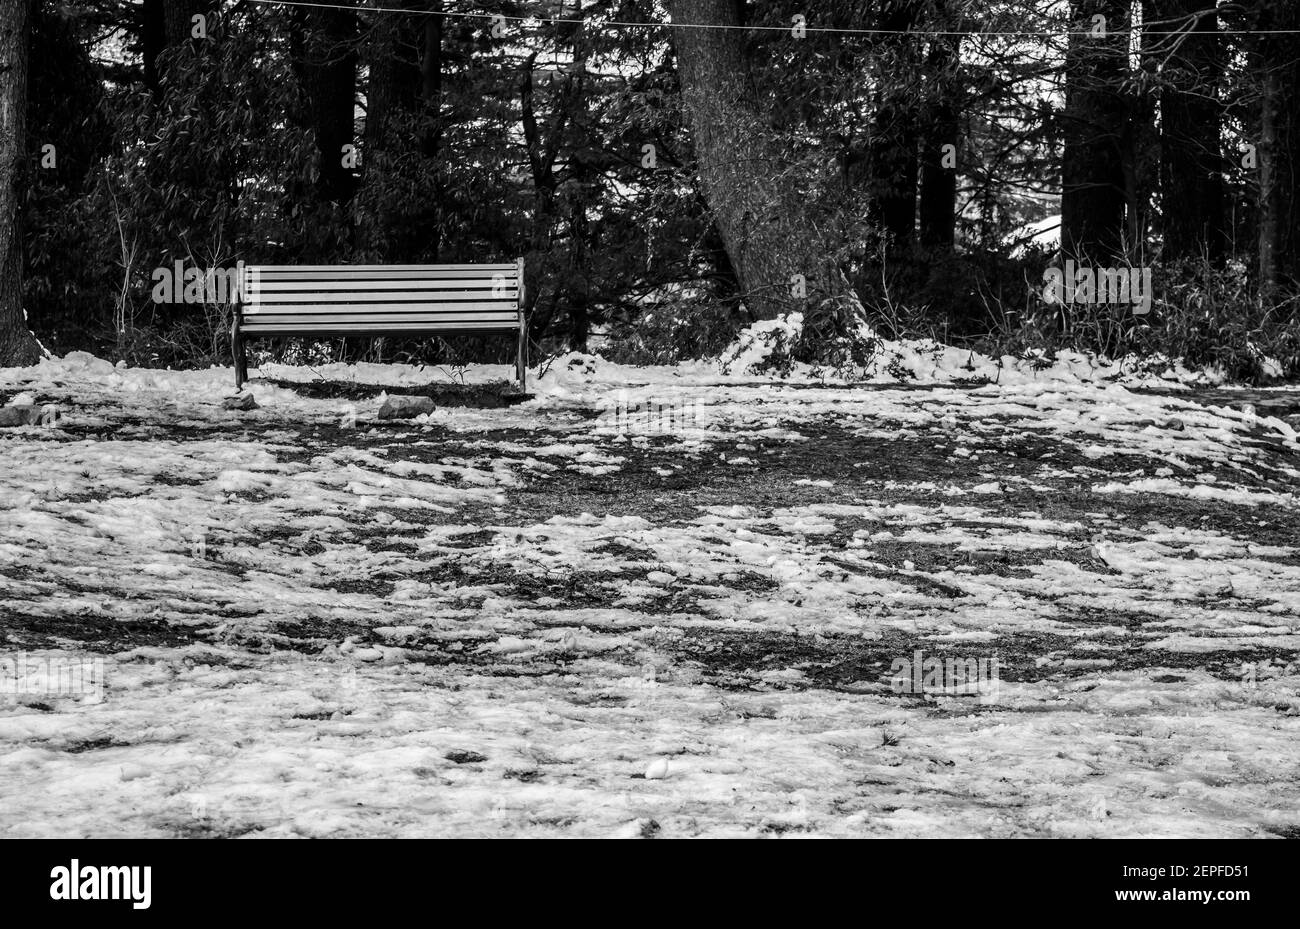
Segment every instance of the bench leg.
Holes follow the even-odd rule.
[[[244,340],[240,329],[238,313],[236,316],[232,328],[232,352],[234,364],[237,390],[241,390],[242,384],[248,380],[247,367],[247,361]]]
[[[517,350],[517,378],[519,382],[521,392],[526,392],[527,346],[527,330],[526,323],[521,320],[519,338]]]

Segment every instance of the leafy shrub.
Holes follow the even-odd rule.
[[[675,363],[679,361],[717,357],[729,345],[746,322],[733,303],[697,295],[686,295],[655,304],[639,317],[624,323],[611,325],[606,344],[600,349],[603,356],[616,363],[658,365]]]
[[[1131,355],[1183,360],[1190,368],[1221,370],[1229,379],[1257,383],[1300,376],[1300,298],[1282,295],[1270,300],[1259,294],[1244,265],[1233,262],[1223,268],[1201,259],[1153,267],[1154,302],[1150,313],[1136,316],[1129,306],[1096,304],[1048,305],[1040,298],[1021,314],[1003,314],[1003,321],[982,346],[988,352],[1025,357],[1036,353],[1050,357],[1065,347],[1115,359]]]

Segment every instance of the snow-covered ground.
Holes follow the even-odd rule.
[[[1251,836],[1300,834],[1300,489],[1300,442],[1285,420],[1197,402],[1193,394],[1135,392],[1076,359],[1046,370],[1006,368],[995,385],[970,386],[924,372],[970,373],[964,352],[901,383],[768,382],[745,374],[745,364],[626,369],[577,355],[551,365],[529,402],[501,409],[446,407],[412,422],[378,421],[374,392],[324,399],[291,383],[327,378],[415,388],[447,373],[381,366],[264,370],[252,386],[260,409],[224,410],[231,373],[128,370],[80,354],[0,373],[0,404],[22,392],[59,410],[40,424],[0,431],[0,674],[28,666],[24,693],[0,694],[0,835],[377,836],[490,835]],[[895,672],[922,659],[973,661],[997,671],[969,697]],[[79,667],[102,693],[45,692],[48,673]],[[467,372],[470,382],[508,376],[487,366]]]

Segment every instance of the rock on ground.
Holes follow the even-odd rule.
[[[41,411],[33,405],[15,405],[11,406],[0,407],[0,427],[15,427],[35,424],[40,421]]]
[[[436,411],[436,405],[433,400],[427,397],[394,395],[386,397],[380,409],[379,414],[379,419],[396,419],[411,418]]]

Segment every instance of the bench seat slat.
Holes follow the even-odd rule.
[[[441,316],[436,320],[407,313],[370,313],[358,314],[334,313],[329,316],[279,316],[270,313],[248,318],[247,330],[259,326],[297,326],[306,331],[313,326],[367,325],[371,322],[398,322],[404,326],[424,326],[428,329],[435,329],[439,326],[448,326],[464,324],[480,324],[498,329],[508,329],[519,326],[519,316]]]
[[[324,290],[328,291],[391,290],[446,290],[452,292],[463,290],[479,290],[497,288],[518,289],[521,283],[514,277],[499,276],[473,279],[410,279],[390,280],[356,279],[323,280],[319,279],[285,281],[261,279],[247,279],[241,286],[241,292],[247,294]]]
[[[418,292],[428,290],[452,293],[498,289],[504,291],[517,291],[517,281],[480,280],[450,283],[442,282],[396,281],[361,281],[266,283],[252,284],[245,288],[245,293],[250,296],[266,294],[327,291],[343,293],[353,293],[371,291],[409,291]]]
[[[517,307],[517,293],[494,294],[490,292],[447,293],[443,292],[368,292],[357,295],[342,293],[317,292],[313,293],[263,295],[250,296],[244,305],[249,309],[265,306],[282,306],[291,307],[296,304],[330,304],[368,306],[377,303],[403,303],[420,305],[475,306],[486,304],[507,304]]]
[[[298,272],[302,271],[323,272],[352,271],[435,271],[446,270],[450,271],[517,270],[517,265],[512,262],[506,263],[463,264],[437,264],[429,265],[407,264],[377,265],[246,265],[245,270],[250,271],[277,272]]]
[[[302,326],[310,326],[319,322],[336,322],[340,320],[390,320],[394,322],[417,322],[421,325],[437,327],[458,320],[486,320],[494,324],[515,326],[519,325],[519,314],[510,309],[478,313],[444,313],[425,311],[390,311],[379,313],[348,311],[325,311],[314,309],[306,313],[280,313],[272,311],[253,313],[245,317],[249,325],[256,325],[267,320],[280,320]]]
[[[365,280],[430,280],[445,281],[490,279],[498,276],[508,280],[516,280],[518,275],[516,269],[488,271],[432,271],[428,270],[414,271],[359,271],[348,269],[339,269],[329,272],[298,271],[283,273],[276,269],[246,269],[246,273],[250,280],[281,282],[298,281]]]
[[[354,303],[255,304],[244,307],[244,316],[251,318],[264,314],[291,315],[317,315],[335,313],[350,313],[354,315],[403,312],[424,314],[432,318],[445,314],[464,315],[507,313],[517,317],[517,305],[512,301],[492,301],[447,303],[424,301],[410,302]]]
[[[329,287],[343,287],[349,285],[375,285],[441,287],[454,288],[466,286],[478,286],[504,283],[515,287],[519,282],[517,275],[498,272],[494,274],[473,276],[464,275],[454,276],[433,276],[412,274],[379,276],[368,275],[275,277],[262,275],[250,275],[245,277],[243,284],[244,289],[255,289],[261,287],[287,288],[320,286]]]
[[[341,334],[380,334],[394,332],[412,332],[433,335],[444,332],[514,332],[518,330],[518,323],[494,322],[479,319],[471,320],[449,321],[434,328],[425,323],[380,322],[361,320],[320,323],[307,327],[293,321],[258,323],[251,322],[241,328],[241,332],[307,336]]]

